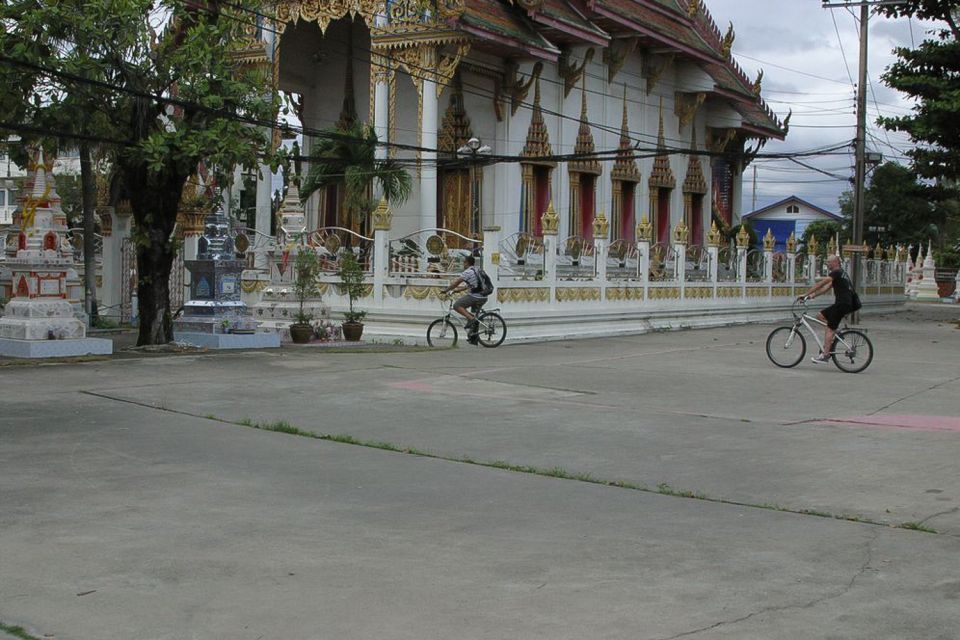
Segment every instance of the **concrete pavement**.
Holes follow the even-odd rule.
[[[327,353],[298,350],[174,357],[0,369],[4,397],[0,438],[0,622],[27,626],[36,637],[77,638],[906,638],[956,638],[960,536],[959,431],[950,420],[960,414],[959,329],[955,310],[917,306],[899,314],[865,318],[878,355],[868,371],[855,376],[805,363],[790,371],[769,365],[762,346],[770,327],[754,326],[609,339],[414,353]],[[317,434],[332,434],[430,453],[431,457],[253,429],[235,423],[280,421]],[[529,468],[544,475],[470,464],[464,460]],[[873,415],[878,425],[846,422],[847,417]],[[907,522],[939,533],[896,528]],[[902,415],[946,417],[908,422]]]

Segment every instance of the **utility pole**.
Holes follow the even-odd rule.
[[[860,6],[860,37],[857,100],[855,156],[854,210],[852,224],[852,243],[861,249],[863,243],[863,223],[865,207],[864,201],[866,168],[866,111],[867,77],[868,25],[870,7],[887,4],[895,4],[896,0],[867,0],[839,2],[830,2],[823,0],[823,8],[851,7]],[[860,289],[861,261],[862,257],[859,251],[854,251],[851,257],[851,278],[855,288]]]

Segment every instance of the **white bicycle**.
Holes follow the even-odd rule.
[[[800,328],[805,327],[817,343],[822,353],[826,351],[819,335],[810,323],[813,322],[822,327],[826,327],[826,323],[807,313],[807,300],[799,299],[792,305],[792,312],[795,320],[792,326],[775,328],[769,335],[766,342],[766,352],[770,360],[779,367],[788,368],[796,366],[806,355],[806,341]],[[836,331],[834,340],[829,353],[835,365],[843,371],[851,373],[861,372],[869,366],[873,358],[873,347],[864,329],[844,327]]]

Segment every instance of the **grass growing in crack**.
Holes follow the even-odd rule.
[[[774,503],[750,503],[709,496],[704,493],[676,488],[666,483],[660,483],[653,489],[641,483],[634,483],[621,480],[607,480],[596,478],[587,472],[570,473],[560,466],[545,468],[511,463],[501,460],[479,461],[469,456],[453,457],[411,447],[406,447],[383,441],[368,441],[359,439],[347,434],[322,434],[299,428],[283,420],[270,423],[259,423],[247,418],[234,421],[210,415],[208,419],[259,429],[339,443],[378,449],[394,452],[474,465],[513,472],[557,478],[670,496],[745,507],[762,509],[873,525],[899,528],[937,534],[937,530],[916,522],[906,522],[894,525],[858,516],[843,514],[833,514],[817,510],[792,508]]]
[[[894,526],[897,528],[899,528],[935,534],[939,532],[932,528],[917,522],[904,522]]]
[[[7,625],[0,620],[0,632],[3,632],[9,635],[22,640],[40,640],[40,638],[30,634],[23,627]]]

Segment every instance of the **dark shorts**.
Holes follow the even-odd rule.
[[[829,328],[835,330],[838,328],[843,317],[853,311],[852,305],[834,303],[834,304],[822,310],[821,313],[826,320]]]
[[[468,293],[455,301],[454,306],[455,309],[464,308],[470,308],[474,311],[478,310],[481,307],[487,302],[487,298],[470,293]]]

